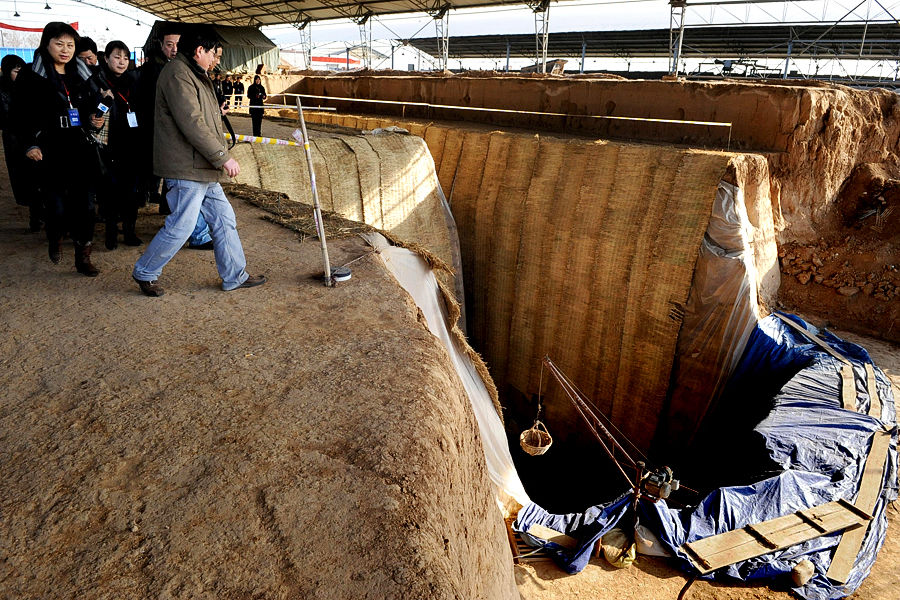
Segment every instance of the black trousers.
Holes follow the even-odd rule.
[[[252,124],[253,136],[261,137],[261,124],[262,122],[264,109],[250,109],[250,113]]]
[[[106,153],[107,162],[109,173],[98,189],[98,197],[100,205],[100,213],[107,227],[116,227],[116,222],[121,221],[123,225],[123,232],[133,234],[137,217],[138,208],[142,200],[138,187],[139,179],[137,171],[128,167],[115,158]]]
[[[57,185],[48,185],[43,188],[41,193],[45,210],[45,217],[47,240],[52,243],[59,240],[67,231],[73,241],[83,245],[94,240],[95,212],[91,196],[88,192],[87,188],[81,185],[73,185],[64,188]]]

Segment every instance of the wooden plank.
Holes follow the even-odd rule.
[[[702,575],[731,564],[792,546],[823,535],[851,527],[864,530],[863,526],[871,517],[844,501],[835,501],[770,520],[686,544],[681,546]]]
[[[528,544],[516,533],[514,536],[516,548],[515,555],[515,563],[550,561],[554,560],[546,550],[542,548],[534,548]]]
[[[840,373],[842,382],[841,397],[842,407],[847,410],[857,411],[857,397],[854,372],[852,365],[849,363],[843,363]]]
[[[505,524],[508,541],[509,542],[515,565],[519,563],[519,553],[517,546],[517,539],[512,529],[510,520],[504,520]]]
[[[830,355],[843,363],[847,363],[849,364],[847,359],[836,351],[829,345],[820,338],[810,331],[804,328],[792,320],[779,313],[774,313],[779,319],[806,337],[811,341],[819,346]]]
[[[882,483],[885,465],[891,437],[888,432],[882,430],[875,432],[870,450],[866,462],[860,485],[860,490],[854,505],[857,508],[871,514],[875,507],[882,490]],[[843,535],[833,558],[827,574],[828,578],[837,583],[845,584],[858,556],[867,528],[861,527]]]
[[[535,524],[530,527],[527,532],[530,535],[542,539],[546,541],[553,542],[567,549],[574,549],[578,547],[578,540],[563,533],[541,525]]]
[[[842,365],[840,373],[841,377],[841,397],[842,407],[847,410],[857,411],[857,396],[854,377],[853,368],[849,360],[840,354],[820,338],[813,333],[781,314],[775,313],[776,316],[783,322],[806,337],[821,348],[830,355],[840,361]]]
[[[868,414],[880,420],[881,418],[881,409],[882,407],[879,395],[877,390],[876,379],[873,365],[870,362],[865,364],[867,379],[867,390],[870,400],[870,405]]]

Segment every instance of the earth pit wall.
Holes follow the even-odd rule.
[[[722,161],[700,182],[696,208],[714,196],[714,183],[721,178],[741,188],[750,232],[747,243],[753,254],[753,297],[740,300],[758,315],[775,306],[781,279],[777,246],[786,242],[816,239],[831,217],[830,210],[846,179],[858,165],[874,163],[896,173],[897,105],[894,95],[882,90],[863,92],[838,86],[588,80],[515,77],[480,77],[362,76],[308,76],[288,91],[312,95],[389,101],[380,103],[314,98],[307,101],[336,107],[336,112],[308,113],[308,121],[366,130],[397,125],[426,140],[459,229],[470,340],[484,356],[503,398],[510,433],[529,427],[540,383],[540,359],[545,353],[566,358],[559,364],[637,444],[648,449],[660,421],[669,417],[671,388],[678,386],[697,396],[696,406],[682,394],[680,424],[690,434],[706,412],[722,369],[731,358],[722,344],[729,337],[723,325],[706,332],[719,340],[691,356],[676,356],[683,308],[691,292],[690,270],[679,275],[677,285],[662,285],[668,295],[652,296],[660,271],[634,269],[672,248],[659,240],[664,227],[650,224],[656,238],[641,238],[643,229],[633,231],[640,244],[608,250],[580,222],[608,219],[609,198],[621,196],[673,217],[672,206],[652,203],[652,192],[658,185],[684,198],[674,185],[683,170],[696,170],[699,153],[689,147],[705,147]],[[546,419],[563,425],[560,440],[593,445],[578,415],[561,394],[545,390]],[[691,248],[683,258],[692,265],[702,229],[696,228],[677,243]],[[608,190],[594,178],[594,164],[617,172]],[[576,256],[579,251],[595,255],[598,263],[586,269]],[[649,121],[596,119],[590,115],[640,117]],[[731,122],[728,139],[721,128],[696,122]],[[616,264],[616,252],[630,254],[633,264]],[[448,106],[500,109],[504,112],[460,109]],[[730,306],[715,308],[725,322]],[[598,274],[604,266],[625,275]],[[644,215],[635,213],[627,217],[643,224]],[[643,242],[649,242],[650,254],[641,256]],[[681,163],[667,172],[671,159]],[[628,156],[641,166],[632,170]],[[665,148],[657,154],[646,147]]]
[[[900,170],[897,153],[900,136],[900,106],[897,95],[887,90],[860,90],[818,82],[788,83],[624,81],[604,79],[540,77],[471,77],[383,76],[375,75],[348,75],[304,76],[285,92],[331,97],[304,101],[336,108],[338,113],[392,117],[400,120],[470,122],[505,128],[514,127],[531,131],[674,144],[764,154],[771,174],[769,194],[779,242],[817,240],[817,226],[828,223],[830,207],[856,165],[877,163],[896,175]],[[631,117],[650,121],[607,119],[601,117]],[[705,123],[731,123],[730,128]]]
[[[409,156],[418,156],[413,139],[428,149],[438,179],[449,198],[459,234],[470,340],[481,351],[504,398],[509,431],[519,432],[534,414],[534,398],[540,386],[539,360],[548,353],[629,436],[647,449],[665,409],[683,311],[690,296],[695,262],[719,183],[725,177],[751,192],[747,213],[752,223],[753,286],[770,296],[777,287],[778,275],[772,220],[765,182],[767,164],[762,156],[551,136],[369,117],[310,112],[308,121],[331,126],[333,136],[349,147],[409,148]],[[362,155],[326,153],[328,160],[316,167],[322,205],[394,232],[399,231],[377,215],[400,213],[381,190],[379,210],[344,210],[336,199],[342,174],[363,169]],[[307,198],[305,165],[294,165],[291,176],[279,176],[270,166],[283,163],[260,156],[277,150],[264,146],[251,152],[239,146],[242,165],[258,164],[261,186],[289,193],[292,198]],[[547,419],[554,423],[561,442],[571,433],[574,446],[583,446],[585,430],[572,406],[545,382]],[[708,343],[702,353],[689,357],[695,377],[721,368],[720,348]],[[389,141],[382,135],[347,136],[350,131],[371,130],[399,124],[414,134]],[[423,172],[405,185],[411,189],[427,188],[425,169],[409,169]],[[319,126],[312,145],[322,151],[330,146]],[[709,387],[702,376],[693,389]],[[757,310],[755,292],[751,301],[753,314]]]

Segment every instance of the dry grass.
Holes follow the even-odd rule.
[[[224,188],[229,197],[240,198],[268,212],[264,219],[283,226],[300,234],[302,240],[307,237],[316,238],[317,234],[313,207],[308,205],[292,201],[287,194],[269,191],[242,184],[224,184]],[[346,219],[334,212],[322,211],[326,237],[341,239],[379,230],[362,223]]]

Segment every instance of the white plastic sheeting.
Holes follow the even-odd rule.
[[[726,383],[740,360],[748,340],[759,319],[757,276],[751,241],[753,236],[741,189],[722,180],[718,187],[708,227],[701,246],[677,347],[677,362],[666,423],[665,443],[668,448],[680,448],[690,443],[704,419],[713,409]]]
[[[490,479],[497,487],[497,498],[500,509],[509,512],[512,498],[521,505],[528,505],[530,501],[513,463],[503,425],[485,385],[459,339],[451,334],[452,324],[447,323],[448,313],[433,270],[420,255],[407,249],[390,245],[384,237],[376,233],[363,235],[370,245],[376,249],[389,271],[410,295],[425,317],[430,331],[438,338],[447,351],[469,398],[480,432]]]

